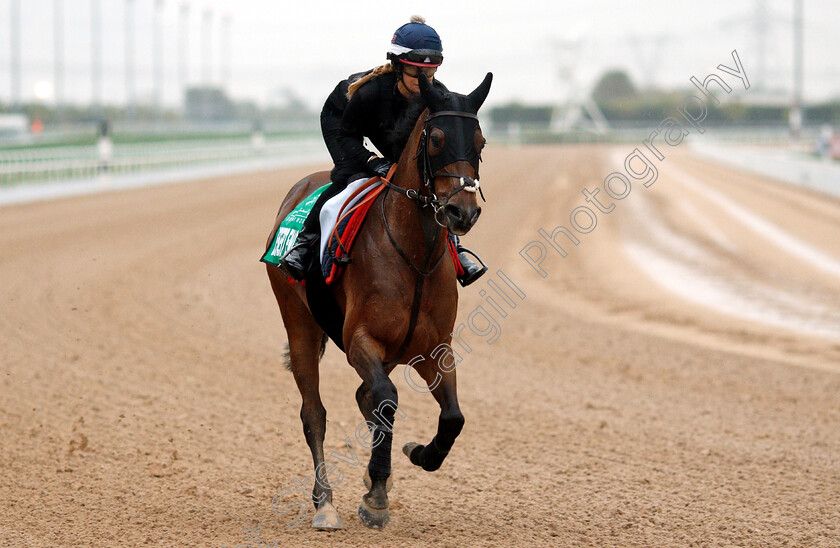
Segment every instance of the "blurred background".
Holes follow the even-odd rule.
[[[690,5],[662,0],[630,4],[617,0],[582,2],[483,2],[479,7],[440,1],[340,4],[318,0],[297,3],[255,0],[0,0],[0,184],[64,180],[241,162],[253,164],[254,159],[327,158],[317,125],[321,104],[337,82],[352,73],[382,64],[392,32],[414,13],[421,13],[443,38],[445,61],[437,75],[451,89],[467,93],[491,70],[496,78],[483,114],[484,126],[496,142],[631,142],[643,139],[695,91],[689,80],[693,75],[701,80],[720,64],[734,67],[731,51],[737,50],[751,84],[748,90],[739,85],[709,112],[706,122],[714,139],[755,144],[776,144],[828,162],[840,158],[836,126],[840,118],[840,68],[835,59],[840,46],[840,10],[829,0],[712,0]]]

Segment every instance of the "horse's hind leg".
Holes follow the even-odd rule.
[[[455,369],[443,372],[436,361],[428,359],[413,366],[427,384],[441,408],[438,425],[437,433],[428,445],[421,445],[415,442],[408,443],[403,447],[403,451],[409,458],[411,462],[427,471],[435,471],[440,467],[461,431],[464,424],[464,417],[460,410],[457,398]],[[409,366],[406,366],[406,375],[410,375]],[[415,381],[409,383],[413,385],[420,384]]]
[[[287,287],[278,287],[280,283],[285,284],[285,280],[277,280],[271,279],[288,335],[290,367],[302,398],[301,417],[305,438],[312,454],[315,471],[315,481],[312,493],[313,503],[317,510],[312,522],[312,528],[329,530],[342,528],[340,518],[332,503],[332,489],[327,477],[323,445],[326,427],[326,411],[321,400],[319,390],[319,362],[326,341],[326,337],[307,309],[296,295]]]

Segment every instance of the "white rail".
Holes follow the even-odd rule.
[[[315,138],[305,139],[263,140],[259,138],[223,140],[216,139],[126,144],[102,147],[97,145],[36,148],[0,151],[0,186],[8,186],[23,183],[48,183],[81,179],[92,179],[105,174],[113,176],[223,164],[261,158],[267,159],[282,158],[310,152],[324,146]]]
[[[692,142],[692,149],[696,154],[724,164],[791,184],[808,188],[836,196],[840,196],[840,162],[818,158],[784,147],[737,145],[708,140],[702,141],[698,139]]]

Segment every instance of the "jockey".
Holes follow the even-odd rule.
[[[391,167],[399,158],[406,143],[395,142],[392,134],[398,122],[407,116],[413,115],[415,121],[421,109],[417,107],[420,96],[418,76],[422,71],[434,86],[443,91],[447,88],[433,77],[443,60],[441,40],[435,30],[426,24],[422,17],[412,15],[411,22],[396,29],[387,54],[388,63],[369,71],[354,74],[339,83],[327,99],[320,116],[323,137],[335,165],[331,173],[331,185],[322,193],[308,216],[294,245],[280,261],[279,266],[298,281],[303,280],[318,252],[319,229],[319,212],[326,201],[340,192],[352,181],[373,176],[386,177]],[[457,277],[462,286],[468,285],[480,277],[488,268],[471,260],[455,235],[450,235],[454,239],[464,274]],[[366,136],[383,156],[374,155],[362,143]]]

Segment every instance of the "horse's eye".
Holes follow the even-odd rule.
[[[474,145],[480,161],[481,159],[481,154],[484,147],[486,143],[486,139],[484,138],[480,128],[477,128],[474,137]]]
[[[436,135],[432,135],[430,138],[430,142],[432,146],[436,148],[440,148],[442,144],[440,138]]]

